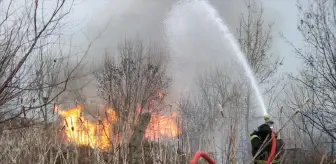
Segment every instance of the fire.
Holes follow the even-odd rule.
[[[111,147],[111,141],[110,143],[111,133],[111,127],[115,123],[117,119],[115,111],[112,109],[108,109],[106,113],[107,117],[103,118],[105,119],[96,123],[83,117],[82,112],[83,106],[78,104],[76,108],[69,109],[65,111],[61,110],[58,111],[60,116],[63,118],[64,132],[67,141],[73,143],[77,145],[82,145],[89,146],[93,148],[98,148],[102,150],[106,150]]]
[[[71,109],[65,110],[60,110],[58,106],[54,110],[58,112],[62,119],[63,128],[66,141],[77,145],[88,146],[93,148],[97,148],[103,151],[108,150],[112,145],[111,140],[113,137],[111,131],[118,119],[116,113],[112,108],[108,108],[105,113],[106,115],[103,120],[94,122],[89,120],[82,115],[83,105],[77,105],[76,107]],[[177,114],[175,113],[171,116],[166,116],[152,113],[150,122],[145,132],[145,139],[154,140],[160,138],[173,138],[179,135],[180,131],[177,125],[176,120]]]
[[[151,119],[149,124],[145,132],[145,138],[150,140],[154,140],[162,137],[171,138],[177,137],[180,133],[180,129],[178,127],[176,122],[176,118],[177,114],[175,113],[174,112],[172,116],[164,116],[153,113],[151,116]]]
[[[157,95],[158,93],[158,98],[162,100],[165,96],[165,94],[163,92],[159,91],[158,91]]]
[[[181,132],[176,122],[177,120],[177,113],[173,112],[172,116],[167,116],[158,114],[154,112],[152,112],[150,122],[145,132],[145,138],[149,140],[155,140],[159,138],[174,138],[178,136]],[[137,112],[140,113],[143,111],[144,111],[141,106],[141,104],[137,104],[136,107]],[[155,102],[155,100],[150,101],[153,102]],[[162,97],[160,96],[160,98],[164,98]]]

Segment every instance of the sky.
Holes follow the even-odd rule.
[[[298,15],[297,6],[297,1],[291,0],[263,0],[263,4],[266,10],[272,14],[277,15],[276,19],[274,19],[277,29],[276,29],[278,33],[282,32],[287,39],[297,46],[302,46],[302,38],[300,34],[297,29]],[[297,72],[298,69],[300,69],[301,63],[292,50],[290,46],[278,35],[274,45],[275,50],[274,51],[284,58],[284,64],[281,70],[282,72],[293,73]],[[301,3],[307,3],[305,0]]]

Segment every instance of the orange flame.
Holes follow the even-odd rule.
[[[164,137],[168,138],[172,138],[176,137],[180,134],[180,130],[177,125],[176,120],[176,118],[177,114],[175,113],[174,112],[172,116],[162,116],[154,113],[151,115],[151,119],[149,124],[145,132],[145,138],[151,140],[153,140]]]
[[[181,132],[176,122],[177,120],[177,113],[173,112],[172,116],[168,116],[160,115],[156,113],[153,112],[151,115],[151,119],[149,124],[145,132],[145,138],[149,140],[155,140],[159,138],[173,138],[178,136]],[[140,113],[144,110],[141,108],[141,104],[137,104],[136,107],[137,112]],[[155,100],[150,101],[153,102],[155,102]]]
[[[96,123],[87,119],[82,116],[82,112],[83,106],[78,104],[77,107],[65,111],[59,110],[59,114],[63,119],[63,123],[65,128],[64,131],[67,141],[73,143],[77,145],[82,145],[89,146],[93,148],[98,148],[102,150],[106,150],[111,147],[110,136],[111,138],[111,127],[117,119],[115,111],[112,109],[108,109],[106,113],[107,113],[107,117],[103,121],[99,121]]]
[[[53,107],[53,112],[58,112],[59,110],[59,106],[56,104],[54,104]]]
[[[163,92],[159,91],[158,92],[158,98],[162,100],[164,98],[165,94]]]
[[[67,142],[73,143],[77,145],[82,145],[89,146],[93,148],[97,148],[103,151],[107,150],[112,147],[111,138],[113,137],[111,131],[118,119],[115,111],[111,108],[107,109],[106,116],[102,121],[94,122],[87,119],[82,115],[83,105],[77,105],[77,107],[72,109],[64,110],[60,110],[57,105],[57,111],[62,118],[62,123],[64,127],[64,134]],[[180,134],[180,130],[177,125],[176,120],[177,113],[175,113],[171,116],[164,116],[152,113],[150,122],[146,130],[145,135],[145,139],[154,140],[160,138],[174,138]]]

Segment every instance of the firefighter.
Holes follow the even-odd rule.
[[[257,164],[265,164],[271,150],[271,142],[269,142],[266,146],[262,145],[267,142],[270,138],[272,131],[272,127],[274,123],[274,122],[270,120],[265,118],[266,122],[258,127],[258,130],[254,131],[250,136],[250,138],[252,146],[252,156],[256,158],[254,158],[254,163]],[[279,159],[281,154],[281,150],[283,146],[283,141],[281,140],[279,135],[277,135],[277,141],[276,156],[272,163],[272,164],[276,164],[280,163]],[[259,148],[263,147],[265,147],[262,149]],[[260,151],[259,153],[259,149],[260,149]]]

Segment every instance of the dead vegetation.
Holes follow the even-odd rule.
[[[32,163],[41,164],[88,164],[97,163],[101,164],[108,163],[117,163],[122,164],[131,162],[128,157],[129,148],[128,144],[118,145],[117,151],[110,150],[105,153],[87,146],[78,146],[62,142],[58,137],[59,127],[51,126],[45,131],[43,126],[38,127],[31,127],[17,130],[5,131],[0,141],[1,154],[1,159],[0,163],[9,163],[28,164]],[[140,160],[138,163],[152,164],[167,163],[188,163],[187,155],[175,149],[173,145],[168,145],[164,143],[147,141],[143,141],[140,145],[137,145]],[[190,158],[190,153],[188,157]]]
[[[197,150],[207,151],[218,162],[233,164],[250,162],[247,136],[254,109],[252,102],[253,94],[243,81],[237,82],[229,76],[233,72],[217,70],[208,72],[197,81],[198,93],[190,97],[185,97],[177,103],[181,114],[177,124],[182,126],[182,133],[167,140],[158,139],[154,140],[144,139],[145,130],[152,116],[145,112],[156,113],[171,110],[171,104],[165,104],[161,94],[169,92],[172,79],[168,73],[169,56],[163,48],[152,45],[146,45],[141,39],[127,40],[120,46],[117,54],[106,52],[99,68],[94,70],[92,74],[82,73],[83,60],[90,48],[92,42],[81,52],[67,54],[61,50],[73,48],[54,44],[61,36],[55,37],[58,28],[73,6],[73,0],[58,0],[53,2],[54,10],[50,12],[44,11],[42,1],[25,1],[17,11],[13,0],[0,0],[0,5],[5,7],[6,11],[0,11],[0,159],[0,163],[9,164],[105,164],[113,163],[120,164],[187,164]],[[328,145],[323,140],[335,139],[335,104],[334,93],[336,88],[335,71],[335,31],[336,13],[335,8],[329,8],[336,3],[326,0],[315,0],[307,10],[299,6],[302,18],[298,27],[310,49],[308,53],[292,45],[295,51],[304,60],[304,68],[299,76],[290,76],[294,82],[285,101],[286,109],[303,109],[298,118],[294,120],[287,130],[284,139],[288,146],[282,159],[282,163],[287,164],[315,163],[326,164],[335,163],[335,156],[328,154]],[[120,119],[113,127],[111,146],[106,152],[90,147],[67,142],[64,137],[64,128],[56,118],[55,104],[63,105],[61,101],[70,99],[67,93],[74,92],[73,102],[88,103],[81,91],[85,86],[77,83],[84,76],[91,76],[97,84],[98,99],[109,106],[113,107]],[[267,87],[267,93],[272,94],[269,107],[276,110],[277,90],[273,87],[279,84],[277,80],[272,84],[273,78],[282,63],[278,58],[274,60],[268,51],[271,47],[271,28],[263,28],[262,10],[251,10],[252,3],[246,3],[249,8],[248,17],[242,20],[238,32],[239,41],[248,57],[249,62],[256,74],[259,82]],[[98,113],[94,116],[92,111],[92,117],[98,125],[106,114]],[[312,100],[306,105],[302,103],[306,97]],[[68,87],[73,82],[74,88]]]

